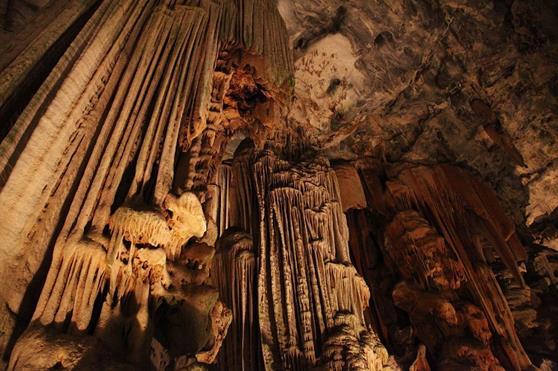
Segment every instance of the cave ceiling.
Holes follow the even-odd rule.
[[[542,370],[558,368],[558,2],[549,0],[0,0],[0,366],[9,370],[69,369],[146,370]]]

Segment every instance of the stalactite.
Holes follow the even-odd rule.
[[[248,9],[241,1],[199,2],[192,6],[163,2],[101,1],[84,26],[18,119],[1,145],[3,191],[0,198],[9,210],[18,210],[17,216],[10,212],[3,216],[6,240],[11,256],[28,244],[46,246],[59,221],[67,220],[61,234],[66,240],[69,234],[78,233],[93,219],[93,226],[101,232],[108,221],[114,199],[128,168],[137,167],[128,197],[136,197],[138,189],[155,187],[155,202],[162,202],[173,180],[174,150],[178,142],[186,151],[205,128],[217,53],[219,49],[246,49],[242,35],[254,35],[248,39],[262,39],[264,32],[240,21]],[[292,62],[283,30],[284,25],[272,2],[262,1],[260,5],[269,10],[272,20],[264,33],[282,48],[271,50],[255,49],[250,52],[270,61],[265,63],[272,75],[282,79],[267,79],[277,87],[292,73]],[[10,76],[20,79],[27,71],[20,65]],[[22,294],[10,295],[11,306],[17,308]],[[34,271],[42,256],[28,262]],[[22,182],[31,177],[35,178],[34,187]],[[67,11],[74,17],[82,8]],[[50,29],[44,36],[50,39],[53,35]],[[46,52],[42,47],[32,53]],[[64,22],[71,19],[64,13]],[[22,281],[28,281],[31,277],[22,277]]]
[[[392,368],[385,349],[368,327],[365,314],[370,298],[369,289],[350,261],[348,230],[336,176],[326,160],[314,159],[297,164],[287,161],[303,153],[306,147],[293,135],[283,150],[260,152],[261,142],[276,134],[270,127],[282,124],[279,114],[291,88],[292,56],[275,0],[161,1],[136,2],[103,0],[8,135],[11,140],[2,143],[2,161],[11,164],[1,197],[11,207],[21,207],[24,222],[7,238],[19,248],[32,241],[43,247],[51,239],[54,247],[52,263],[31,324],[15,346],[10,368],[28,365],[36,367],[91,367],[116,352],[116,364],[141,365],[149,358],[156,369],[191,369],[220,360],[219,367],[306,369],[313,366],[360,370]],[[261,134],[256,141],[244,140],[231,161],[221,163],[228,138],[239,133],[243,135]],[[36,185],[28,186],[20,178],[36,172]],[[41,349],[41,358],[30,361],[31,344]],[[74,343],[77,349],[69,355],[59,352]],[[50,339],[51,334],[61,334],[61,346]],[[26,193],[29,203],[24,205],[16,197]]]
[[[85,2],[66,4],[66,7],[58,7],[53,10],[62,12],[58,14],[52,13],[55,16],[45,29],[42,29],[25,42],[20,39],[14,38],[2,38],[3,45],[1,51],[4,56],[3,61],[7,63],[0,66],[2,73],[0,79],[0,107],[4,108],[9,104],[9,100],[16,94],[18,89],[22,89],[26,76],[40,63],[42,58],[63,35],[76,22],[95,6],[95,1],[85,1]]]
[[[36,269],[50,239],[55,239],[54,233],[59,219],[64,217],[63,212],[68,196],[72,195],[77,179],[82,171],[82,164],[96,130],[94,120],[102,114],[101,108],[110,98],[109,92],[117,80],[108,76],[122,72],[126,58],[118,54],[126,46],[126,39],[133,43],[144,20],[147,4],[139,4],[131,8],[124,2],[117,7],[114,3],[101,5],[75,40],[43,86],[44,95],[36,95],[15,124],[9,135],[13,140],[2,141],[3,150],[14,151],[0,157],[4,160],[18,158],[14,166],[6,165],[3,171],[9,170],[9,177],[0,196],[5,206],[4,197],[13,198],[13,192],[19,190],[25,192],[25,197],[17,195],[13,202],[25,199],[28,206],[13,204],[14,209],[8,208],[2,217],[2,228],[11,225],[10,232],[6,231],[6,242],[15,253],[25,246],[34,246],[38,256],[21,262],[29,265],[32,271]],[[132,21],[126,25],[106,16],[112,12],[120,18],[126,10]],[[10,294],[14,307],[18,306],[23,294],[20,287]],[[16,268],[12,271],[4,271],[19,281],[30,280]],[[112,27],[112,32],[105,31],[101,39],[94,38],[99,31],[99,23]],[[72,220],[80,209],[75,207],[68,212],[68,220]],[[24,191],[30,184],[26,179],[34,178],[35,190]],[[71,119],[65,118],[68,113],[70,107],[75,108]],[[77,200],[83,196],[83,191],[77,191],[73,197]],[[103,45],[108,39],[112,40],[110,51]],[[77,122],[76,112],[84,112],[84,117]],[[9,210],[19,209],[16,219]],[[89,186],[88,175],[83,175],[83,181]],[[89,53],[84,53],[84,46],[90,44]],[[72,137],[70,132],[74,127],[79,129]],[[77,94],[84,86],[88,86],[83,94]],[[67,234],[69,228],[63,228],[61,235]],[[77,69],[76,62],[84,66]],[[67,144],[67,150],[60,147]],[[24,132],[31,136],[26,139]],[[54,262],[54,270],[59,262]],[[54,97],[53,89],[58,92]]]
[[[216,221],[218,226],[219,235],[222,235],[231,225],[230,214],[232,194],[231,190],[232,174],[231,165],[223,163],[218,170],[218,179],[217,183],[219,195],[218,208],[218,213]]]
[[[11,65],[0,82],[0,110],[19,111],[7,97],[51,44],[78,16],[85,24],[18,118],[0,146],[0,203],[7,208],[0,224],[5,237],[1,252],[13,262],[30,245],[37,251],[31,259],[3,268],[3,279],[17,272],[16,294],[9,296],[9,308],[18,308],[33,273],[52,245],[52,262],[29,328],[15,346],[9,368],[91,367],[117,352],[116,361],[139,367],[150,358],[154,368],[192,369],[219,362],[219,369],[288,369],[379,370],[396,368],[374,330],[393,346],[401,345],[412,369],[454,368],[469,364],[482,369],[525,368],[532,366],[514,329],[514,317],[526,325],[536,322],[536,312],[523,310],[535,300],[522,275],[526,255],[512,225],[499,207],[497,197],[467,173],[447,166],[411,168],[391,177],[384,190],[379,177],[346,163],[331,164],[320,156],[316,139],[282,118],[292,86],[293,62],[283,21],[273,0],[102,1],[73,8],[57,33],[52,28],[19,57],[22,66]],[[534,263],[549,285],[557,284],[552,264],[541,255]],[[369,215],[353,213],[370,206],[384,219],[369,232]],[[224,161],[225,148],[245,138],[231,157]],[[377,233],[373,247],[366,246],[372,233]],[[365,280],[378,280],[372,287],[374,298]],[[364,218],[367,223],[355,236],[355,230]],[[375,180],[363,188],[360,179]],[[33,349],[41,353],[33,360]]]
[[[365,324],[364,313],[369,304],[370,296],[369,289],[364,280],[357,272],[354,267],[336,263],[329,262],[325,265],[328,273],[329,285],[335,294],[334,296],[335,300],[332,303],[332,309],[334,313],[343,312],[354,313],[355,318],[359,320],[359,324]]]
[[[253,150],[249,145],[245,147],[246,142],[241,142],[235,154],[231,167],[232,173],[231,182],[232,180],[231,189],[234,193],[234,197],[231,199],[229,221],[231,226],[239,227],[249,233],[251,233],[253,228],[255,214],[255,210],[253,206],[253,201],[254,187],[251,175],[251,165]]]
[[[235,12],[230,5],[235,2],[238,10],[239,21],[237,25],[222,25],[221,39],[229,45],[241,46],[245,50],[254,55],[263,55],[265,79],[277,86],[282,86],[290,76],[293,66],[292,52],[289,50],[288,41],[284,36],[284,23],[273,1],[257,0],[223,0],[226,12]]]
[[[525,253],[515,232],[515,228],[500,208],[495,194],[463,170],[447,166],[431,168],[422,167],[405,170],[399,175],[398,182],[388,182],[388,188],[394,200],[394,206],[400,210],[415,208],[424,215],[431,215],[433,225],[440,231],[441,239],[415,211],[401,211],[387,229],[386,247],[394,260],[403,259],[409,263],[400,268],[403,277],[426,288],[449,289],[454,290],[463,285],[478,303],[496,336],[496,342],[506,355],[501,361],[515,369],[523,369],[529,367],[531,363],[518,338],[514,325],[514,319],[506,299],[485,256],[498,256],[520,287],[525,285],[518,266],[525,258]],[[448,344],[447,352],[455,352],[456,359],[465,352],[475,359],[469,361],[479,363],[498,363],[490,349],[475,347],[466,349],[468,345],[454,343],[455,349]],[[398,241],[404,232],[406,242]],[[395,249],[390,248],[390,243],[395,243]]]
[[[187,151],[182,154],[182,159],[187,169],[187,174],[177,178],[175,181],[175,187],[183,191],[186,190],[194,191],[202,195],[207,189],[207,185],[213,182],[216,170],[219,166],[221,160],[222,148],[224,143],[223,106],[224,96],[228,89],[228,85],[232,75],[228,66],[231,62],[227,60],[228,54],[222,51],[215,63],[215,70],[213,75],[211,91],[208,98],[206,126],[200,136],[196,136],[193,140],[190,147],[190,142],[182,142],[180,146]],[[181,135],[186,138],[191,134]],[[187,125],[184,130],[189,130]]]
[[[257,311],[258,304],[256,286],[256,260],[250,235],[238,229],[232,228],[225,232],[220,238],[217,246],[218,250],[213,269],[215,284],[220,289],[220,296],[232,310],[233,320],[229,330],[230,335],[225,341],[219,362],[220,368],[224,370],[230,368],[244,370],[257,369],[260,365],[259,352],[260,344]]]
[[[320,358],[322,345],[328,331],[334,327],[336,316],[342,313],[351,313],[350,327],[366,329],[363,311],[368,306],[369,290],[350,262],[348,248],[348,230],[339,199],[339,192],[335,176],[325,163],[317,162],[294,165],[279,159],[268,150],[259,157],[254,165],[254,177],[258,197],[260,224],[260,270],[258,281],[260,303],[259,316],[263,338],[272,340],[262,342],[264,362],[269,368],[303,369],[315,365]],[[341,361],[364,370],[369,368],[367,363],[355,363],[343,357]],[[342,338],[340,342],[349,347]]]
[[[106,247],[88,238],[72,243],[68,248],[68,254],[64,258],[53,290],[54,294],[50,298],[44,310],[40,315],[41,324],[47,325],[53,322],[63,324],[70,313],[71,321],[79,331],[85,331],[91,320],[94,303],[105,282],[106,272]],[[39,313],[35,313],[37,318]]]

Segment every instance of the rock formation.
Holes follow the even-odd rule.
[[[223,120],[229,120],[223,110],[229,84],[224,69],[256,70],[248,60],[258,63],[258,77],[278,89],[287,78],[291,61],[282,31],[282,20],[271,3],[147,1],[103,1],[69,9],[51,22],[73,38],[19,113],[17,109],[28,92],[12,90],[13,83],[21,85],[43,56],[14,49],[15,58],[3,71],[2,105],[5,119],[16,118],[2,143],[2,204],[6,207],[1,226],[5,229],[3,277],[12,277],[15,285],[2,296],[15,314],[25,305],[35,305],[30,323],[11,351],[9,369],[94,367],[106,354],[115,353],[114,361],[141,367],[148,365],[149,348],[157,368],[214,363],[232,318],[230,310],[218,301],[219,290],[208,282],[214,252],[203,204],[206,190],[198,186],[211,179],[213,164],[219,161],[219,146],[212,153],[213,137],[224,134]],[[43,259],[48,273],[40,288],[40,297],[26,301],[26,290]],[[55,52],[43,43],[57,43],[58,34],[29,40],[29,49],[54,59]],[[269,24],[264,30],[262,21],[253,23],[253,13],[270,12]],[[70,353],[63,351],[72,344],[85,344]],[[87,17],[78,28],[72,29],[77,17]],[[26,254],[27,246],[34,246],[34,254]],[[62,348],[50,340],[59,336]]]
[[[556,158],[558,9],[552,1],[264,0],[12,0],[0,2],[0,206],[0,347],[7,370],[69,369],[240,370],[546,370],[558,367],[558,284]]]

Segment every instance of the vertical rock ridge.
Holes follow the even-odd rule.
[[[488,265],[483,252],[483,248],[475,234],[487,237],[492,242],[496,253],[520,285],[525,285],[517,264],[525,260],[526,255],[515,233],[515,228],[499,207],[495,195],[481,184],[459,169],[446,166],[441,166],[430,170],[426,168],[417,168],[405,171],[399,177],[401,183],[409,189],[395,193],[395,200],[418,208],[424,213],[431,214],[437,226],[453,251],[463,268],[468,288],[477,300],[484,312],[492,329],[498,334],[501,346],[513,368],[522,369],[529,367],[531,363],[518,338],[514,325],[514,320],[508,304],[492,271]],[[468,214],[467,209],[472,211],[475,216]]]
[[[220,291],[220,297],[232,310],[233,318],[227,339],[225,340],[219,361],[220,368],[224,370],[233,367],[243,370],[261,367],[259,355],[259,331],[257,317],[257,309],[258,303],[254,300],[257,296],[256,285],[256,261],[250,235],[238,229],[230,229],[220,238],[217,248],[218,250],[213,269],[215,282]]]
[[[339,316],[350,318],[348,326],[366,332],[364,313],[369,301],[369,290],[350,262],[348,251],[348,229],[339,200],[339,192],[334,172],[326,164],[315,162],[294,165],[280,159],[269,151],[261,154],[254,165],[254,174],[259,206],[260,224],[260,268],[258,283],[260,301],[259,316],[261,322],[263,357],[267,368],[303,369],[327,360],[327,355],[321,360],[323,343],[335,326],[335,319]],[[343,357],[336,369],[350,369],[351,361]],[[356,369],[371,369],[367,362]]]

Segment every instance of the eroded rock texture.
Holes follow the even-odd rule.
[[[333,326],[336,317],[350,313],[353,317],[346,326],[353,326],[355,331],[365,325],[363,314],[368,304],[369,292],[364,280],[359,276],[350,262],[348,247],[348,231],[338,198],[339,194],[334,172],[318,162],[294,166],[265,152],[254,165],[260,220],[260,264],[262,268],[258,280],[260,306],[259,311],[263,337],[270,340],[263,342],[264,363],[273,365],[280,364],[284,368],[308,368],[317,358],[322,339]],[[347,360],[345,365],[342,360],[334,369],[352,369],[351,361]],[[369,369],[375,368],[374,364],[366,364]]]
[[[293,119],[304,124],[310,130],[313,126],[321,144],[334,158],[357,159],[364,155],[394,163],[401,162],[417,164],[456,163],[472,170],[500,194],[504,208],[516,223],[524,223],[532,229],[539,243],[555,247],[556,223],[556,142],[557,138],[556,57],[558,11],[554,1],[501,1],[447,0],[433,1],[317,0],[311,1],[281,0],[278,6],[286,22],[295,52],[295,88],[297,99],[290,114]]]
[[[225,369],[309,369],[315,367],[340,370],[382,370],[396,367],[374,332],[369,329],[364,314],[369,302],[370,294],[365,282],[350,262],[347,226],[340,201],[336,175],[325,159],[316,159],[294,164],[284,157],[291,150],[276,148],[269,143],[263,151],[258,151],[246,140],[239,145],[231,163],[220,165],[225,174],[217,185],[221,192],[228,194],[219,201],[227,203],[229,227],[218,240],[218,250],[214,268],[214,275],[225,301],[233,310],[233,322],[230,329],[230,337],[226,339],[220,364]]]
[[[6,44],[11,60],[3,71],[2,106],[3,119],[15,119],[1,145],[2,187],[0,198],[3,206],[2,277],[14,282],[1,290],[8,309],[20,315],[20,329],[7,322],[5,346],[11,354],[8,369],[92,368],[107,359],[134,369],[148,367],[150,357],[155,369],[197,368],[214,363],[233,316],[219,300],[219,290],[210,283],[209,276],[215,249],[215,222],[204,210],[206,187],[220,158],[219,141],[230,124],[225,109],[248,115],[254,107],[230,107],[224,95],[240,92],[231,102],[252,99],[244,90],[245,78],[234,79],[236,69],[257,76],[259,84],[280,89],[290,72],[291,57],[286,44],[282,21],[272,2],[247,2],[101,1],[94,4],[29,4],[8,1],[4,20],[14,27],[25,27],[19,16],[33,20],[35,28],[50,19],[45,33],[28,42],[30,51]],[[30,74],[49,58],[59,58],[44,76]],[[34,90],[25,84],[27,78],[44,79]],[[30,38],[33,33],[26,28],[17,35]],[[67,42],[61,55],[53,45]],[[35,12],[20,11],[26,5]],[[268,14],[265,29],[262,13]]]
[[[556,117],[558,9],[553,1],[275,0],[71,0],[0,0],[0,206],[0,346],[7,369],[304,370],[548,370],[558,366],[558,257]]]

